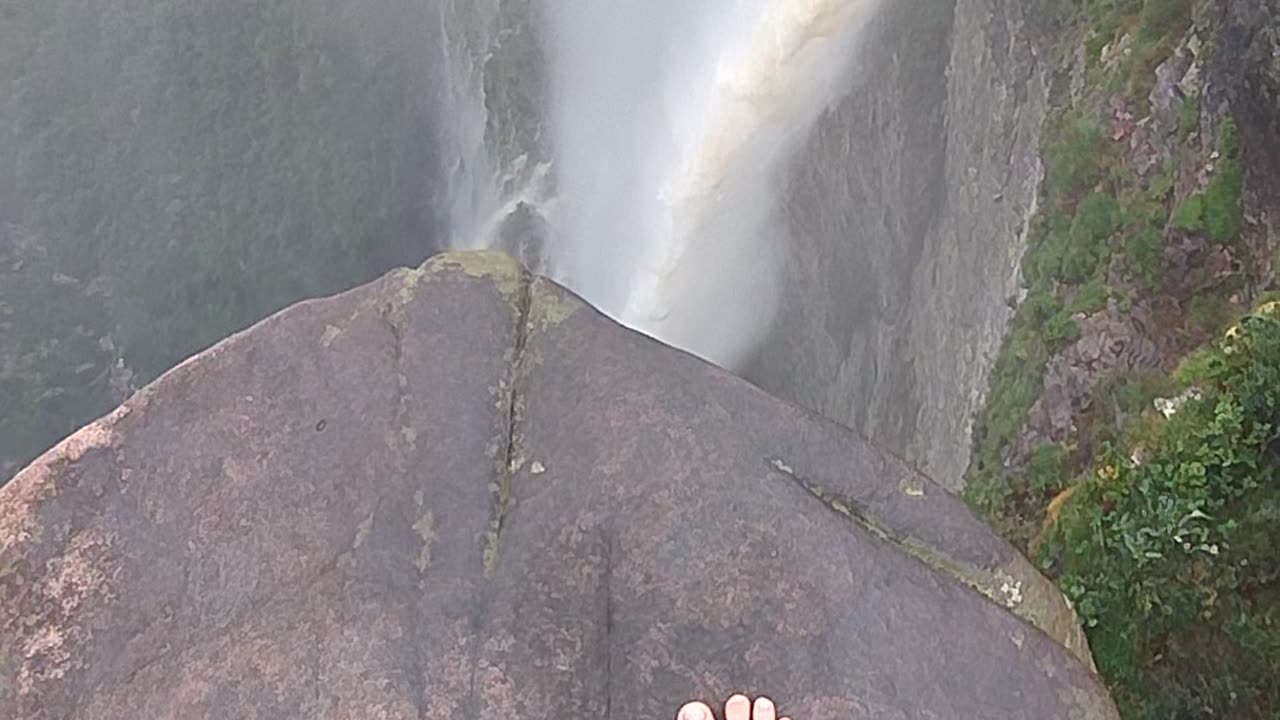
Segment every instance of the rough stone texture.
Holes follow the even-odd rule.
[[[41,457],[0,492],[0,718],[664,718],[686,697],[720,697],[732,689],[770,691],[786,711],[802,718],[1111,718],[1113,706],[1085,663],[1003,604],[1084,650],[1064,603],[1025,562],[937,486],[836,425],[772,398],[731,375],[615,325],[548,281],[532,280],[502,255],[446,255],[332,299],[301,303],[193,358]]]
[[[1104,378],[1136,369],[1158,367],[1161,360],[1160,348],[1149,336],[1149,328],[1154,320],[1143,305],[1122,312],[1113,300],[1106,309],[1078,319],[1082,337],[1050,361],[1045,371],[1042,394],[1030,411],[1027,431],[1020,442],[1025,448],[1022,460],[1037,443],[1047,440],[1056,442],[1067,441],[1075,432],[1074,418],[1092,405],[1092,390]]]
[[[922,471],[952,489],[959,488],[970,459],[972,422],[984,404],[989,375],[1013,312],[1007,300],[1021,293],[1020,267],[1031,217],[1035,214],[1043,168],[1039,153],[1042,124],[1048,110],[1051,78],[1057,68],[1044,32],[1036,27],[1037,15],[1026,3],[1008,0],[958,0],[949,67],[947,157],[943,211],[927,240],[930,248],[914,276],[912,306],[918,319],[910,327],[909,355],[916,364],[919,410],[916,432],[903,452],[915,460]]]
[[[1246,175],[1242,242],[1224,245],[1203,232],[1170,227],[1166,232],[1161,293],[1135,287],[1133,307],[1122,310],[1112,300],[1104,311],[1077,317],[1082,337],[1047,361],[1042,390],[1017,441],[1005,450],[1006,467],[1024,466],[1043,443],[1079,440],[1077,421],[1087,422],[1094,405],[1093,390],[1104,380],[1139,368],[1170,368],[1199,343],[1188,344],[1185,325],[1193,297],[1227,293],[1237,307],[1249,305],[1263,291],[1275,288],[1280,198],[1276,180],[1280,177],[1280,104],[1280,17],[1269,0],[1232,0],[1226,4],[1199,3],[1194,24],[1154,72],[1154,85],[1148,97],[1150,113],[1140,118],[1138,104],[1122,93],[1105,98],[1104,110],[1114,150],[1127,153],[1140,174],[1150,176],[1175,159],[1174,207],[1207,187],[1217,172],[1220,129],[1229,116],[1239,127]],[[1180,115],[1187,97],[1199,98],[1201,130],[1188,137],[1180,127]],[[1134,40],[1128,34],[1102,51],[1102,63],[1117,62]],[[1113,268],[1109,283],[1119,286],[1131,281]]]

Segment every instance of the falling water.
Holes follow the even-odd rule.
[[[466,244],[499,244],[497,228],[515,212],[533,207],[550,228],[537,261],[542,268],[622,322],[728,368],[738,366],[768,330],[776,305],[784,235],[777,221],[781,171],[828,106],[845,92],[858,33],[873,10],[874,0],[723,0],[694,4],[681,0],[616,0],[612,2],[545,2],[534,19],[550,77],[543,117],[552,146],[552,161],[523,185],[510,182],[530,161],[527,155],[516,156],[518,167],[501,169],[475,187],[501,187],[487,203],[474,201],[485,192],[468,189],[468,203],[484,217],[454,224],[472,230]],[[483,112],[483,97],[475,97],[472,109]]]

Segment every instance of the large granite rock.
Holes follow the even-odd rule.
[[[301,303],[193,358],[44,455],[0,492],[0,718],[662,718],[689,697],[716,698],[736,689],[771,692],[797,718],[1112,718],[1114,708],[1093,673],[1070,611],[1041,577],[940,488],[838,426],[772,398],[724,372],[615,325],[547,280],[530,278],[501,255],[449,255],[334,298]]]

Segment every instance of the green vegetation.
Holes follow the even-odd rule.
[[[1140,179],[1123,154],[1115,152],[1098,120],[1098,109],[1083,105],[1059,108],[1046,125],[1043,153],[1046,166],[1042,210],[1034,220],[1022,266],[1028,293],[1015,315],[993,369],[987,402],[974,423],[974,455],[967,479],[967,498],[1013,541],[1025,547],[1037,533],[1049,496],[1027,483],[1026,467],[1010,466],[1011,450],[1039,396],[1044,367],[1053,354],[1075,341],[1081,333],[1078,316],[1101,311],[1112,298],[1122,310],[1132,303],[1132,292],[1160,293],[1166,273],[1165,232],[1167,226],[1205,232],[1224,241],[1239,235],[1241,184],[1238,132],[1228,119],[1218,131],[1219,167],[1204,192],[1172,205],[1177,159],[1153,177]],[[1184,0],[1086,0],[1076,5],[1077,22],[1094,30],[1087,37],[1098,48],[1127,34],[1137,43],[1133,56],[1148,56],[1158,64],[1189,26],[1191,3]],[[1234,313],[1218,294],[1186,299],[1188,314],[1185,331],[1193,339],[1214,331]],[[1130,89],[1153,74],[1154,63],[1144,66],[1122,63],[1106,70]],[[1183,133],[1199,129],[1200,101],[1191,97],[1181,111]],[[1116,418],[1086,417],[1089,437],[1114,437],[1119,431],[1109,425]],[[1079,470],[1088,452],[1073,461]],[[1093,83],[1106,83],[1106,78],[1093,75]],[[1118,279],[1130,289],[1116,289]]]
[[[1075,194],[1094,185],[1104,177],[1104,168],[1101,157],[1105,141],[1101,126],[1091,118],[1075,113],[1068,113],[1059,122],[1059,128],[1045,148],[1045,156],[1047,168],[1046,193],[1052,195],[1066,196]]]
[[[1109,93],[1123,93],[1133,98],[1141,109],[1147,109],[1148,96],[1154,85],[1154,69],[1165,59],[1192,22],[1194,0],[1082,0],[1083,11],[1077,20],[1080,25],[1092,29],[1085,43],[1090,67],[1098,71],[1103,48],[1127,35],[1131,43],[1128,52],[1112,61],[1114,65],[1102,76],[1092,78]]]
[[[1157,42],[1170,35],[1183,33],[1189,26],[1192,19],[1193,0],[1144,0],[1139,18],[1139,37],[1148,42]]]
[[[1085,622],[1099,668],[1110,683],[1126,718],[1158,718],[1202,716],[1271,717],[1280,710],[1280,620],[1280,558],[1273,552],[1280,542],[1280,312],[1273,306],[1270,312],[1248,316],[1220,342],[1193,358],[1196,371],[1183,375],[1197,380],[1193,393],[1168,421],[1149,410],[1142,421],[1155,427],[1135,463],[1136,446],[1121,444],[1104,447],[1063,511],[1046,544],[1041,546],[1040,562],[1055,573]],[[1127,404],[1148,397],[1148,391],[1135,393]]]
[[[1188,136],[1199,131],[1200,129],[1201,102],[1199,96],[1192,96],[1185,100],[1179,110],[1179,128],[1183,135]]]
[[[1164,237],[1161,231],[1152,227],[1146,227],[1127,236],[1124,247],[1127,268],[1145,291],[1154,291],[1159,287],[1163,279],[1164,263]]]
[[[1035,511],[1021,505],[1025,494],[1014,490],[1026,481],[1006,467],[1006,454],[1021,432],[1026,417],[1039,396],[1045,364],[1053,352],[1078,337],[1079,326],[1067,311],[1055,287],[1055,280],[1064,263],[1070,244],[1070,220],[1062,213],[1042,213],[1035,219],[1023,265],[1023,274],[1028,283],[1028,294],[1019,306],[992,370],[989,393],[974,426],[974,456],[967,480],[966,499],[1007,536],[1013,536],[1025,546],[1032,535],[1022,517]],[[1061,138],[1047,146],[1046,198],[1064,200],[1065,192],[1102,178],[1101,168],[1092,149],[1101,145],[1101,131],[1079,118],[1064,119]],[[1071,151],[1084,145],[1091,151],[1083,154]]]
[[[1057,493],[1066,486],[1070,479],[1069,448],[1061,444],[1049,443],[1039,447],[1032,453],[1028,465],[1028,479],[1031,487],[1042,492]]]
[[[1172,168],[1166,168],[1163,172],[1151,179],[1144,191],[1133,178],[1123,183],[1128,188],[1121,213],[1121,233],[1124,238],[1120,252],[1125,271],[1131,276],[1140,290],[1151,292],[1158,290],[1162,283],[1166,264],[1164,254],[1164,229],[1169,217],[1169,200],[1173,191],[1174,175]]]
[[[1186,318],[1188,329],[1194,334],[1199,337],[1211,336],[1231,323],[1236,314],[1235,307],[1225,298],[1212,294],[1201,294],[1193,297],[1187,305],[1186,312]]]
[[[1202,158],[1187,146],[1157,173],[1143,178],[1098,123],[1104,96],[1127,95],[1141,114],[1158,66],[1190,24],[1192,3],[1185,0],[1088,0],[1074,7],[1090,62],[1087,96],[1074,107],[1058,108],[1046,127],[1043,148],[1046,170],[1040,214],[1034,219],[1022,268],[1026,290],[993,368],[987,402],[976,419],[965,499],[1008,539],[1023,548],[1072,600],[1085,623],[1095,657],[1126,718],[1280,717],[1280,562],[1274,550],[1280,546],[1280,305],[1267,305],[1240,321],[1241,309],[1230,301],[1250,267],[1229,278],[1168,273],[1167,231],[1195,232],[1235,251],[1243,229],[1243,176],[1238,131],[1229,117],[1204,128],[1199,97],[1188,98],[1178,112],[1181,136],[1214,131],[1218,157]],[[1026,447],[1036,435],[1024,435],[1031,410],[1040,395],[1046,364],[1081,334],[1078,319],[1111,306],[1120,313],[1141,302],[1158,326],[1149,330],[1165,347],[1165,365],[1095,377],[1088,407],[1075,413],[1069,438]],[[1176,181],[1212,162],[1205,189],[1185,198],[1174,197]],[[1101,49],[1127,35],[1132,49],[1100,61]]]
[[[1220,130],[1218,145],[1219,159],[1215,174],[1203,191],[1187,198],[1176,211],[1173,218],[1173,224],[1180,229],[1195,232],[1206,232],[1216,241],[1226,244],[1234,242],[1238,237],[1243,227],[1243,212],[1241,202],[1243,187],[1243,168],[1241,163],[1238,131],[1234,122],[1228,118]]]
[[[1197,194],[1189,197],[1180,204],[1173,214],[1171,221],[1173,226],[1179,229],[1195,232],[1205,230],[1204,209],[1204,196]]]
[[[1094,0],[1090,2],[1086,0],[1083,4],[1086,10],[1083,25],[1093,30],[1086,42],[1086,49],[1092,61],[1098,60],[1104,47],[1115,40],[1123,31],[1132,26],[1141,7],[1141,0]]]
[[[1144,0],[1080,0],[1079,4],[1084,8],[1083,24],[1092,30],[1094,34],[1107,37],[1108,41],[1112,39],[1122,31],[1132,27],[1143,8]]]
[[[1108,240],[1119,227],[1119,204],[1109,193],[1095,192],[1086,197],[1077,209],[1068,234],[1069,240],[1059,270],[1059,277],[1062,281],[1073,284],[1083,283],[1097,274],[1108,259],[1109,249]]]
[[[1175,395],[1178,390],[1177,383],[1165,373],[1155,369],[1146,368],[1115,375],[1101,382],[1094,396],[1111,415],[1106,425],[1121,425],[1126,417],[1141,413],[1152,408],[1153,401],[1159,397]]]
[[[1104,309],[1113,292],[1099,279],[1095,279],[1075,290],[1066,308],[1066,313],[1073,315],[1079,313],[1087,315]]]
[[[1046,179],[1044,186],[1044,210],[1034,219],[1022,268],[1028,294],[1018,308],[992,372],[989,394],[974,427],[974,455],[967,481],[966,498],[1010,539],[1025,548],[1038,531],[1038,516],[1059,482],[1030,481],[1018,467],[1006,467],[1010,448],[1021,433],[1030,410],[1040,395],[1044,367],[1052,355],[1080,338],[1081,328],[1075,316],[1101,311],[1117,293],[1107,285],[1105,275],[1113,255],[1123,244],[1117,233],[1125,225],[1126,215],[1120,204],[1113,174],[1116,169],[1101,127],[1084,112],[1064,111],[1051,121],[1045,145]]]

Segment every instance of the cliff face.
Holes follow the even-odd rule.
[[[909,359],[919,368],[916,394],[920,408],[918,428],[904,450],[928,474],[956,490],[969,459],[971,421],[981,407],[988,376],[1011,315],[1010,300],[1019,293],[1019,268],[1031,217],[1035,213],[1042,171],[1039,146],[1055,65],[1049,38],[1037,24],[1036,11],[1023,3],[998,0],[961,0],[957,7],[949,74],[946,172],[944,208],[928,239],[931,249],[914,274],[912,306],[919,320],[911,325]]]
[[[1273,1],[1144,0],[1057,10],[1057,56],[1062,59],[1041,146],[1046,171],[1021,270],[1022,296],[992,372],[987,398],[976,421],[965,495],[996,527],[1057,581],[1081,611],[1101,670],[1127,717],[1180,717],[1205,713],[1236,717],[1273,717],[1280,707],[1276,592],[1280,461],[1280,310],[1278,206],[1280,12]]]
[[[998,0],[962,0],[954,5],[929,1],[889,3],[868,33],[856,92],[828,115],[791,178],[792,241],[784,306],[774,334],[746,374],[764,387],[843,421],[914,462],[942,484],[957,489],[968,461],[970,421],[980,406],[988,372],[1012,311],[1006,302],[1018,292],[1018,270],[1027,224],[1038,193],[1040,132],[1048,104],[1049,80],[1055,69],[1049,48],[1023,4]]]
[[[0,716],[18,718],[598,717],[661,718],[683,699],[765,687],[796,717],[986,717],[1111,720],[1115,709],[1092,672],[1072,613],[1051,586],[949,493],[845,429],[766,395],[738,378],[616,325],[547,280],[531,277],[505,256],[450,254],[331,299],[303,302],[191,359],[41,457],[0,492]]]
[[[1242,143],[1247,149],[1243,159],[1247,175],[1245,201],[1245,214],[1260,250],[1265,269],[1273,281],[1280,276],[1280,258],[1275,253],[1280,247],[1280,111],[1280,25],[1280,6],[1270,0],[1234,0],[1226,4],[1218,20],[1222,25],[1223,51],[1211,65],[1210,76],[1240,127]]]

